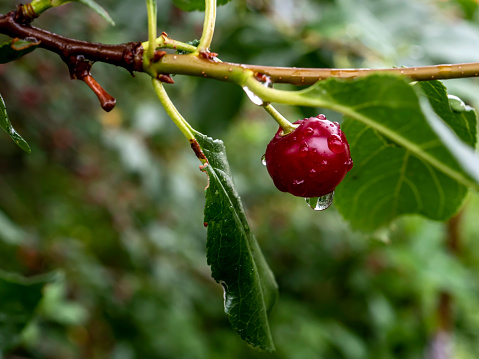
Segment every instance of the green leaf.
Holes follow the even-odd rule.
[[[425,98],[421,101],[411,86],[401,79],[387,76],[376,75],[353,83],[363,82],[364,87],[353,86],[339,95],[337,84],[323,94],[342,106],[347,105],[343,112],[360,121],[346,120],[342,127],[350,144],[354,167],[336,190],[335,203],[342,214],[356,228],[363,230],[373,230],[388,223],[399,215],[417,213],[436,220],[444,220],[452,216],[458,209],[463,201],[469,186],[476,188],[479,181],[479,176],[468,170],[468,166],[479,169],[479,158],[467,157],[468,163],[461,163],[457,151],[466,145],[458,139],[453,143],[444,140],[443,136],[438,136],[435,126],[446,125],[440,120],[430,115],[425,116],[422,111],[425,107],[423,102],[430,103],[452,130],[469,144],[475,144],[476,113],[469,107],[461,113],[455,113],[451,110],[445,89],[441,84],[436,82],[420,85],[429,100]],[[344,96],[351,96],[347,100]]]
[[[209,184],[206,190],[205,223],[208,227],[207,234],[207,260],[211,268],[213,278],[223,285],[225,310],[234,329],[247,343],[259,349],[273,351],[274,345],[268,322],[268,314],[277,300],[277,285],[273,274],[268,265],[254,236],[251,232],[239,197],[234,187],[224,147],[223,142],[218,140],[213,140],[199,133],[194,134],[209,162],[204,167],[204,171],[208,174]]]
[[[203,0],[173,0],[173,3],[179,8],[184,11],[192,11],[197,10],[204,11],[205,9],[205,1]],[[227,4],[227,3],[232,0],[217,0],[217,6],[223,5]]]
[[[6,110],[5,104],[1,95],[0,96],[0,127],[4,129],[17,145],[25,151],[29,153],[32,152],[28,144],[15,130],[11,124],[8,117]]]
[[[114,20],[111,18],[107,11],[96,2],[93,0],[74,0],[74,1],[82,3],[87,6],[89,7],[102,17],[108,22],[112,25],[114,26],[115,24]]]
[[[48,274],[33,278],[26,278],[16,274],[0,271],[0,352],[9,348],[17,344],[20,340],[22,331],[34,315],[37,306],[42,298],[42,291],[45,284],[51,282],[57,278],[57,273]]]
[[[435,220],[445,220],[454,214],[462,203],[467,192],[467,187],[434,168],[430,163],[416,156],[410,151],[387,140],[372,128],[348,118],[341,127],[348,139],[354,164],[353,168],[337,188],[334,203],[343,216],[357,229],[371,231],[387,224],[399,215],[418,213]]]
[[[21,39],[15,38],[0,45],[0,64],[7,63],[16,60],[21,57],[35,50],[38,46],[41,43],[36,41],[31,41],[27,39],[23,40]]]

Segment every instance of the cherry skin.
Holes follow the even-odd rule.
[[[327,120],[324,114],[296,121],[297,128],[285,136],[281,127],[266,148],[265,159],[267,169],[275,185],[280,191],[287,192],[299,197],[321,197],[333,191],[353,166],[348,142],[338,123]]]

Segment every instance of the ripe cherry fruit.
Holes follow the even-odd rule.
[[[348,142],[338,123],[327,120],[323,114],[318,116],[296,121],[293,125],[298,125],[295,130],[285,135],[280,128],[267,147],[264,159],[267,169],[276,187],[281,191],[290,193],[296,196],[310,198],[330,195],[332,201],[332,194],[337,185],[342,181],[346,174],[353,166]]]

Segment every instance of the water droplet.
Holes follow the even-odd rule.
[[[334,197],[334,191],[331,192],[321,197],[305,198],[306,202],[309,206],[311,208],[316,211],[321,211],[327,209],[332,204]]]
[[[307,129],[306,127],[305,134],[309,136],[310,136],[314,134],[314,132],[313,128],[309,127]]]
[[[316,177],[318,173],[317,172],[315,169],[310,169],[308,173],[308,175],[311,179],[312,178]]]
[[[344,152],[345,149],[345,145],[344,145],[340,136],[335,134],[333,134],[328,137],[328,146],[331,151],[337,154]]]
[[[300,157],[304,157],[308,155],[309,151],[309,147],[307,143],[305,142],[303,142],[300,147],[299,151],[299,155]]]
[[[265,153],[261,158],[261,163],[265,166],[266,166],[266,162]]]
[[[259,106],[263,106],[264,104],[263,100],[255,94],[247,87],[245,86],[243,89],[249,98],[254,104]]]
[[[466,109],[466,105],[459,97],[452,95],[448,95],[449,103],[452,111],[458,113],[464,112]]]
[[[340,127],[340,126],[339,122],[333,122],[333,124],[335,124],[339,129]]]
[[[272,88],[273,87],[273,83],[270,76],[266,75],[263,75],[262,78],[263,82],[261,83],[266,87]]]
[[[318,119],[322,120],[326,120],[326,116],[324,114],[320,114],[316,116]]]
[[[353,160],[350,158],[349,160],[345,162],[345,164],[347,171],[350,171],[352,169],[353,165]]]

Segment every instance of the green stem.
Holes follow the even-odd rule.
[[[53,7],[50,0],[33,0],[30,4],[35,14],[38,16],[45,11]]]
[[[290,122],[275,109],[271,104],[266,104],[268,105],[263,106],[264,108],[273,118],[279,125],[282,129],[283,131],[283,135],[287,135],[295,130],[297,126],[294,125]]]
[[[190,141],[195,140],[195,136],[193,134],[193,129],[189,123],[183,118],[170,99],[163,86],[162,82],[156,79],[152,79],[152,83],[156,93],[162,105],[169,116],[187,139]]]
[[[210,47],[214,33],[216,17],[216,0],[205,0],[205,15],[202,35],[197,49],[198,53],[204,51],[208,51]]]
[[[156,42],[157,34],[157,0],[146,0],[148,19],[148,38],[149,43],[153,44]],[[146,55],[148,60],[152,59],[156,48],[152,46],[147,48]]]
[[[195,46],[182,42],[170,38],[164,33],[154,41],[156,45],[155,48],[166,48],[176,50],[183,51],[191,53],[195,52],[197,49]],[[149,45],[149,40],[142,43],[143,50],[148,51]]]

